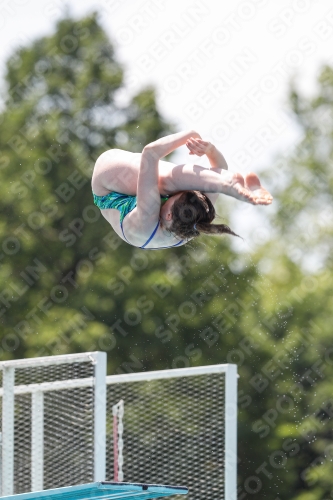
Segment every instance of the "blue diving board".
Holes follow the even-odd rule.
[[[148,500],[172,495],[187,494],[188,490],[187,487],[134,483],[97,482],[75,486],[64,487],[35,492],[25,493],[1,497],[1,500],[43,500],[127,500]]]

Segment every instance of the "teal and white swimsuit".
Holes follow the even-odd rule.
[[[124,233],[123,225],[123,221],[127,214],[131,212],[137,205],[137,197],[120,193],[115,192],[111,192],[106,195],[102,196],[98,196],[93,193],[94,204],[101,209],[117,209],[120,213],[120,226],[125,240],[129,243]],[[184,240],[182,240],[176,244],[168,247],[146,248],[155,235],[157,231],[159,226],[159,221],[154,230],[149,238],[144,245],[138,248],[145,249],[156,250],[161,249],[165,249],[169,248],[176,247],[182,244]],[[166,201],[170,196],[161,196],[161,201]]]

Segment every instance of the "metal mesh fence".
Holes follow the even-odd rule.
[[[44,489],[48,488],[79,484],[93,481],[93,466],[94,462],[93,453],[93,407],[94,403],[93,388],[79,388],[75,389],[46,394],[44,401],[44,444],[45,448],[44,457]]]
[[[15,399],[15,416],[14,439],[14,482],[15,480],[14,492],[19,493],[29,491],[31,488],[31,411],[31,394],[24,394],[22,395],[18,395]]]
[[[224,430],[225,373],[208,373],[207,374],[149,381],[126,382],[107,385],[107,479],[112,480],[114,476],[113,459],[112,406],[123,398],[125,404],[123,441],[124,439],[124,481],[186,485],[190,490],[187,500],[220,500],[224,498],[224,463],[225,441]]]
[[[96,389],[105,383],[105,365],[87,357],[87,361],[53,364],[45,366],[36,365],[25,368],[15,365],[14,434],[12,417],[5,419],[6,450],[2,457],[8,456],[8,443],[14,443],[14,467],[2,467],[2,471],[14,470],[14,478],[9,478],[3,491],[8,491],[8,485],[14,484],[13,493],[17,494],[29,491],[92,482],[100,470],[104,480],[114,480],[113,438],[114,430],[112,407],[122,399],[126,405],[123,420],[123,481],[162,484],[176,484],[190,487],[189,500],[223,500],[225,484],[225,389],[226,375],[224,371],[209,370],[191,373],[178,371],[177,376],[171,371],[160,378],[159,373],[149,375],[150,380],[136,379],[135,374],[124,377],[107,377],[107,399],[106,474],[104,478],[104,464],[94,438],[100,436],[104,444],[104,397],[100,398],[103,403],[100,407]],[[12,390],[7,378],[5,394]],[[42,448],[42,467],[37,463]],[[0,411],[2,416],[2,400],[0,396]],[[12,404],[7,398],[5,405]],[[38,418],[39,408],[42,418]]]
[[[93,481],[94,445],[93,441],[94,411],[94,393],[92,387],[76,388],[64,388],[60,390],[43,392],[43,404],[44,424],[42,429],[44,462],[43,473],[43,489],[78,484]],[[33,465],[31,465],[32,441],[32,395],[27,387],[25,393],[15,394],[14,405],[14,494],[31,491]],[[85,378],[94,377],[94,366],[92,362],[87,362],[60,364],[45,366],[35,366],[15,369],[15,387]]]

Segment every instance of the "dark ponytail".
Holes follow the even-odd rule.
[[[188,239],[199,236],[201,233],[213,235],[226,233],[235,236],[239,236],[224,224],[211,224],[216,216],[215,208],[209,198],[204,194],[199,191],[185,191],[174,203],[172,209],[172,222],[170,231],[182,239]]]

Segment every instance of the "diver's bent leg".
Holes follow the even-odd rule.
[[[261,193],[254,193],[244,185],[244,179],[241,174],[221,169],[217,170],[212,170],[196,165],[185,164],[176,166],[169,171],[165,178],[161,179],[161,184],[166,194],[169,194],[185,190],[197,190],[209,193],[218,193],[227,195],[248,203],[255,204],[271,204],[271,198],[269,194],[261,196]]]

